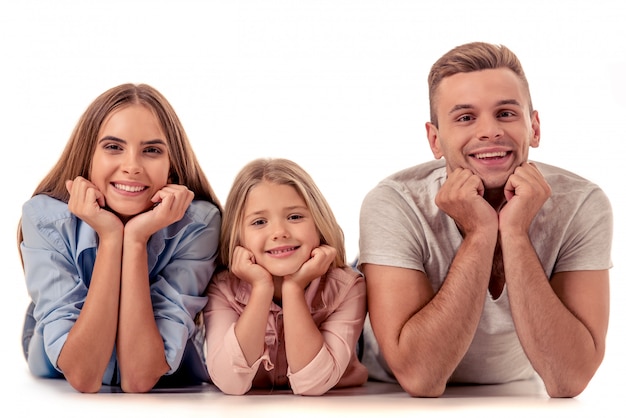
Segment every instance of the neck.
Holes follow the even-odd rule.
[[[501,188],[486,189],[483,196],[486,201],[498,212],[501,208],[506,202],[506,199],[504,195],[504,187],[499,187]]]

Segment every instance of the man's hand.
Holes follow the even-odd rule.
[[[518,231],[516,232],[527,234],[531,224],[536,215],[551,195],[551,188],[535,165],[531,163],[522,163],[509,178],[505,185],[504,192],[507,203],[501,210],[499,214],[499,225],[500,231]]]
[[[483,197],[484,193],[484,186],[482,180],[469,169],[457,168],[450,174],[435,198],[435,202],[440,209],[453,218],[459,227],[466,235],[479,230],[491,230],[496,234],[498,218],[495,211]]]

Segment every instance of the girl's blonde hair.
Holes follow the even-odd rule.
[[[320,244],[326,244],[337,249],[337,254],[331,266],[342,268],[346,266],[346,259],[343,232],[326,200],[308,173],[298,165],[290,160],[279,158],[261,158],[252,161],[243,167],[236,177],[225,204],[220,237],[220,262],[223,267],[230,267],[234,250],[241,242],[241,233],[245,206],[250,192],[255,186],[264,181],[275,184],[292,186],[302,198],[311,213],[320,237]]]
[[[33,195],[44,194],[65,202],[69,201],[69,194],[65,186],[65,181],[81,176],[89,179],[93,156],[101,127],[111,113],[129,105],[141,105],[151,110],[158,120],[165,135],[170,159],[170,183],[184,185],[194,192],[194,199],[208,201],[216,205],[221,211],[221,205],[209,182],[200,166],[179,118],[166,98],[158,91],[149,85],[128,83],[111,88],[100,95],[89,105],[78,121],[58,161],[35,189]],[[22,240],[21,220],[18,229],[18,247]]]

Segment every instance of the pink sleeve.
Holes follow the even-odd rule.
[[[248,366],[235,334],[234,330],[235,324],[239,317],[239,313],[233,308],[220,288],[212,283],[209,287],[208,302],[204,312],[204,319],[206,331],[207,351],[207,368],[212,381],[222,392],[232,395],[241,395],[249,391],[260,364],[265,361],[265,367],[269,369],[273,368],[269,358],[267,347],[262,355],[252,366]]]
[[[362,330],[366,312],[366,289],[364,280],[361,276],[352,287],[340,305],[319,327],[324,339],[324,344],[317,356],[304,368],[295,373],[288,372],[291,388],[295,394],[308,395],[322,395],[335,386],[339,381],[348,367],[356,347],[357,341]]]

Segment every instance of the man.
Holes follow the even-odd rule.
[[[427,135],[435,160],[394,174],[375,187],[364,200],[360,220],[360,268],[366,277],[371,328],[366,327],[364,363],[369,367],[372,379],[397,381],[411,396],[440,397],[448,383],[501,383],[539,375],[551,397],[574,397],[583,391],[603,360],[609,313],[609,275],[612,232],[612,214],[609,201],[600,188],[573,173],[545,164],[528,162],[529,148],[540,145],[540,123],[537,111],[533,110],[528,84],[518,59],[507,47],[481,43],[470,43],[453,49],[434,63],[429,76],[431,120],[426,125]]]

